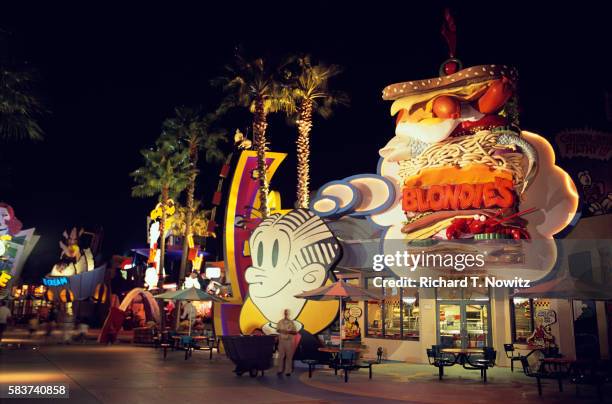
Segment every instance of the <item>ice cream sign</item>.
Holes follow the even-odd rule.
[[[48,286],[52,287],[63,286],[68,284],[68,278],[66,277],[47,277],[42,279],[42,282],[44,286]]]

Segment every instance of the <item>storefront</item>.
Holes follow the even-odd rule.
[[[23,284],[21,285],[14,285],[11,290],[11,298],[9,301],[9,307],[11,310],[13,316],[17,322],[25,322],[33,315],[45,317],[51,305],[49,301],[46,297],[47,287],[43,285],[38,286],[34,285]]]
[[[425,349],[435,344],[451,347],[473,348],[491,346],[497,350],[499,364],[510,365],[504,354],[504,344],[513,343],[517,349],[528,352],[538,346],[555,346],[568,358],[594,357],[610,358],[611,301],[604,299],[612,281],[609,258],[610,240],[602,237],[601,230],[612,228],[612,215],[582,219],[559,245],[561,250],[554,273],[535,285],[544,285],[541,294],[521,296],[511,288],[376,288],[373,280],[381,274],[362,268],[350,271],[344,270],[338,275],[366,288],[378,291],[383,300],[358,303],[363,310],[362,340],[371,352],[382,346],[387,357],[394,360],[426,363]],[[356,251],[349,242],[342,263],[351,262],[350,253]],[[387,273],[388,278],[394,278],[393,274]],[[580,277],[591,281],[579,281]],[[547,290],[548,283],[554,289]],[[571,298],[581,295],[585,298]]]
[[[434,290],[430,289],[400,290],[385,290],[385,296],[392,298],[378,302],[374,301],[357,303],[365,313],[362,329],[362,341],[368,348],[367,353],[372,354],[381,346],[387,359],[420,363],[427,363],[426,349],[435,343],[447,347],[467,348],[494,347],[498,353],[498,363],[510,366],[504,354],[504,344],[513,343],[517,349],[528,352],[534,348],[549,343],[558,347],[560,352],[571,358],[580,357],[580,352],[576,353],[576,345],[581,337],[575,334],[575,323],[586,301],[577,300],[512,297],[511,290],[497,289],[481,290]],[[609,311],[609,302],[591,302],[597,331],[596,335],[582,336],[591,342],[591,347],[597,347],[597,354],[602,358],[609,358]],[[544,326],[551,339],[550,343],[542,340],[537,332],[545,315],[549,315],[556,317]],[[364,278],[364,285],[368,285],[368,278]]]

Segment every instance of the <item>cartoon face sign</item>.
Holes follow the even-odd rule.
[[[262,221],[252,234],[249,241],[252,263],[244,275],[249,286],[249,297],[262,314],[271,322],[276,323],[282,318],[284,309],[288,309],[292,320],[298,318],[307,300],[294,297],[296,295],[322,286],[328,277],[328,271],[340,257],[340,247],[330,230],[321,218],[304,209],[296,209],[285,215],[275,214]]]
[[[8,232],[8,223],[10,222],[11,218],[7,208],[4,207],[0,207],[0,234],[7,234]]]
[[[5,203],[0,203],[0,235],[15,235],[20,232],[22,228],[22,224],[15,216],[13,208],[9,205]]]

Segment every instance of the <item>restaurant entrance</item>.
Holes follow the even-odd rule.
[[[438,343],[444,347],[463,348],[474,348],[488,346],[490,345],[490,330],[489,313],[490,311],[488,302],[477,302],[463,301],[458,303],[449,301],[439,301],[438,306],[439,319],[438,326]]]
[[[489,294],[487,289],[483,288],[479,290],[468,289],[464,290],[455,290],[451,292],[440,289],[437,294],[436,304],[438,316],[437,327],[437,338],[438,344],[448,347],[457,348],[477,348],[492,345]]]

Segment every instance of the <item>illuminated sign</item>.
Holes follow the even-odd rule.
[[[210,279],[215,278],[219,278],[221,275],[221,271],[219,267],[207,267],[206,270],[206,277]]]
[[[157,284],[159,279],[157,271],[155,267],[148,267],[146,270],[144,280],[149,289],[155,289],[157,288]]]
[[[5,287],[7,286],[9,281],[12,277],[9,273],[5,272],[0,272],[0,287]]]
[[[483,65],[470,67],[429,79],[392,84],[383,90],[383,99],[393,101],[390,115],[397,115],[395,134],[380,151],[376,174],[361,174],[329,182],[319,189],[309,208],[318,215],[333,220],[343,216],[364,217],[382,228],[380,252],[391,255],[421,243],[438,249],[452,239],[471,240],[505,238],[541,240],[537,243],[518,243],[517,250],[524,259],[510,271],[504,268],[487,267],[487,274],[501,278],[519,275],[535,281],[548,273],[555,264],[557,253],[553,237],[572,221],[578,205],[576,188],[568,174],[555,164],[555,154],[549,142],[544,137],[519,129],[514,92],[518,76],[515,69],[502,65]],[[407,276],[400,266],[386,266],[398,276]],[[463,253],[471,247],[457,244],[457,251]],[[567,142],[576,140],[566,135],[563,139]]]
[[[477,184],[433,185],[428,188],[404,188],[403,192],[402,205],[404,211],[417,211],[421,212],[430,211],[466,209],[472,208],[477,209],[483,207],[487,208],[496,207],[500,207],[504,208],[513,206],[515,200],[513,192],[513,181],[497,177],[494,182],[489,182]]]
[[[67,285],[68,283],[68,278],[66,277],[52,277],[48,278],[43,278],[42,281],[43,285],[48,286],[60,286]]]
[[[303,328],[314,335],[327,327],[338,313],[338,301],[323,302],[309,301],[294,296],[300,293],[318,288],[329,282],[329,271],[335,266],[341,255],[341,251],[339,243],[325,222],[310,211],[303,209],[295,209],[286,214],[275,213],[263,220],[250,236],[252,265],[245,272],[245,279],[249,286],[249,297],[242,308],[240,319],[241,330],[246,334],[250,334],[254,329],[260,329],[266,334],[277,334],[276,324],[283,318],[283,309],[289,310],[290,318],[298,330]]]

